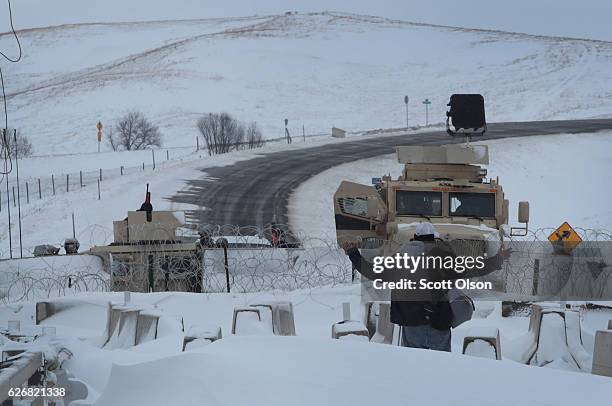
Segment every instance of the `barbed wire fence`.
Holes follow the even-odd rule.
[[[208,225],[196,229],[187,227],[161,241],[126,244],[112,244],[113,231],[101,226],[90,226],[81,236],[88,235],[90,245],[98,244],[98,248],[75,255],[62,255],[0,261],[0,299],[4,304],[65,296],[81,292],[98,292],[115,291],[152,292],[175,291],[217,293],[224,292],[241,293],[271,291],[287,291],[350,284],[359,278],[343,250],[338,247],[336,235],[314,237],[298,232],[288,232],[288,226],[249,227]],[[553,248],[548,240],[553,228],[532,230],[525,237],[513,238],[508,241],[512,248],[512,260],[492,276],[506,294],[528,297],[571,299],[576,294],[588,297],[612,300],[612,231],[576,228],[583,241],[573,255],[551,255]],[[160,224],[156,234],[168,231]],[[563,298],[563,289],[569,286],[570,292]]]

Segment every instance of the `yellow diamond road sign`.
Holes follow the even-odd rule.
[[[548,237],[549,241],[555,244],[562,244],[563,248],[571,250],[577,247],[582,241],[582,239],[576,231],[566,222],[564,222]]]

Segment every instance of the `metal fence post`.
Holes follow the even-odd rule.
[[[101,200],[100,185],[100,181],[99,178],[97,182],[98,186],[98,200]]]
[[[80,175],[80,186],[82,189],[83,185],[83,180],[82,171],[81,169],[79,173]]]
[[[540,263],[539,259],[535,259],[534,262],[533,270],[532,291],[532,296],[536,296],[538,291],[539,277],[539,267]]]
[[[41,181],[39,177],[38,179],[38,187],[39,195],[39,199],[42,199],[41,185]]]
[[[66,191],[69,192],[69,174],[66,174]]]
[[[55,193],[56,195],[55,190],[54,175],[53,174],[51,175],[52,183],[53,195],[55,195]]]
[[[14,207],[16,207],[16,201],[15,192],[15,188],[13,185],[12,190],[13,199]]]
[[[154,290],[154,259],[153,255],[149,254],[148,257],[148,292],[153,292]]]
[[[230,283],[229,270],[228,257],[227,250],[227,246],[224,245],[223,247],[224,253],[224,266],[226,275],[226,279],[227,293],[230,293]]]
[[[26,189],[26,201],[29,205],[29,189],[28,182],[25,183]]]
[[[100,168],[99,173],[99,179],[101,182],[103,178],[102,177],[102,168]]]
[[[123,175],[124,168],[122,165],[120,168],[120,173],[122,177]]]

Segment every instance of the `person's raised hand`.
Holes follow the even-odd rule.
[[[353,249],[357,247],[357,242],[353,241],[346,241],[341,244],[341,248],[347,253]]]
[[[501,247],[498,253],[498,254],[501,260],[504,261],[510,258],[510,257],[512,253],[512,249],[510,248],[505,249]]]

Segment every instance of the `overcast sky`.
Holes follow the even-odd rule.
[[[238,16],[258,14],[275,14],[288,10],[311,11],[333,10],[375,15],[417,22],[524,32],[538,34],[580,37],[612,40],[612,0],[383,0],[312,0],[302,1],[280,0],[105,0],[12,0],[15,25],[21,28],[83,22],[116,21],[130,21]],[[8,29],[8,17],[6,0],[0,0],[0,32]]]

